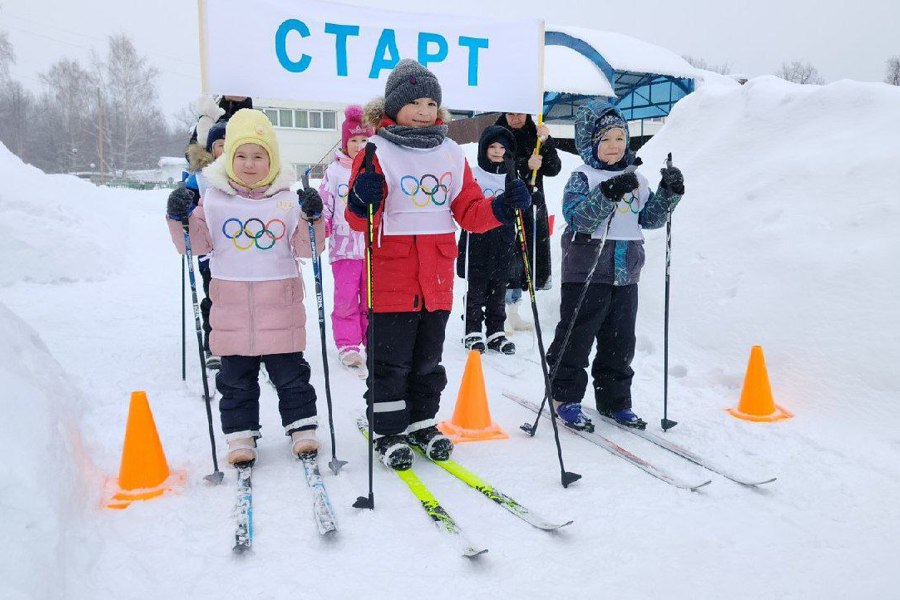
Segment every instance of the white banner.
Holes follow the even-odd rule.
[[[544,29],[541,19],[500,21],[484,18],[405,13],[312,0],[200,0],[201,56],[205,92],[265,98],[364,104],[373,97],[383,95],[385,81],[393,66],[403,58],[416,59],[438,75],[443,92],[443,106],[463,110],[540,113],[542,104]]]

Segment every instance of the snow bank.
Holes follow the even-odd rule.
[[[9,475],[0,498],[0,510],[5,516],[5,557],[0,563],[0,586],[6,599],[36,599],[64,597],[67,566],[84,554],[85,547],[80,542],[75,552],[73,525],[81,520],[85,503],[96,502],[96,494],[86,493],[87,487],[82,485],[81,478],[91,470],[82,448],[79,428],[81,396],[66,379],[60,366],[33,329],[0,303],[0,330],[4,331],[4,344],[0,345],[0,376],[3,392],[0,396],[0,435],[5,451],[15,459],[7,460],[4,469]]]
[[[118,269],[125,236],[121,226],[123,208],[114,199],[122,196],[70,175],[48,175],[33,166],[26,165],[0,143],[0,177],[4,183],[0,190],[0,218],[6,225],[4,258],[0,267],[0,287],[23,280],[43,283],[78,280],[101,280]]]
[[[900,313],[896,310],[900,289],[900,271],[896,263],[900,248],[900,211],[895,192],[900,186],[900,109],[900,88],[884,84],[841,81],[825,86],[803,86],[764,76],[741,86],[708,86],[678,102],[662,130],[640,151],[646,165],[642,170],[655,183],[668,151],[685,174],[687,193],[673,218],[672,333],[676,356],[686,356],[688,344],[702,350],[706,360],[689,367],[733,386],[739,385],[750,344],[763,344],[780,401],[802,413],[820,414],[831,408],[844,415],[849,407],[871,416],[896,411],[894,366],[900,362],[900,349],[893,338],[900,329]],[[664,271],[664,232],[648,236],[648,263],[641,286],[655,293],[642,293],[642,313],[651,316],[656,330],[662,310]]]

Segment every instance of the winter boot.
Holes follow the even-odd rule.
[[[613,419],[618,423],[627,427],[643,430],[646,428],[647,423],[641,419],[633,412],[631,408],[627,408],[616,411],[601,411],[601,413]]]
[[[217,370],[221,369],[221,357],[217,356],[207,353],[206,355],[205,364],[206,368],[212,370]]]
[[[414,430],[407,435],[410,444],[421,450],[427,457],[434,461],[443,461],[448,459],[452,453],[454,446],[450,438],[440,432],[434,424],[423,428],[415,429],[416,425],[414,424],[409,427]]]
[[[227,461],[234,466],[242,463],[251,463],[255,462],[257,456],[256,449],[256,440],[252,437],[230,439],[226,441],[228,448]]]
[[[343,365],[349,367],[359,367],[363,366],[364,362],[362,355],[358,346],[347,346],[339,349],[339,358],[342,364]]]
[[[507,317],[504,326],[505,331],[510,334],[516,331],[532,331],[534,328],[532,324],[524,320],[519,316],[518,311],[519,303],[505,304]]]
[[[580,402],[569,402],[565,403],[554,401],[554,406],[558,416],[564,425],[573,429],[594,432],[594,426],[591,420],[582,412]]]
[[[291,439],[292,443],[291,450],[294,456],[299,458],[302,454],[315,453],[319,447],[319,442],[316,437],[316,429],[309,429],[305,430],[300,430],[291,432]]]
[[[484,335],[480,332],[466,334],[463,340],[463,344],[467,350],[475,350],[480,353],[484,353],[486,349],[484,338]]]
[[[515,344],[508,340],[505,336],[504,332],[497,332],[487,337],[487,348],[494,351],[507,355],[514,355],[516,351]]]
[[[400,434],[393,434],[375,438],[375,450],[378,454],[380,461],[389,468],[399,471],[407,470],[411,468],[413,461],[413,450],[409,447],[407,436]]]

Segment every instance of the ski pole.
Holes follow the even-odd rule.
[[[185,287],[186,268],[185,266],[186,258],[182,255],[181,266],[181,287],[182,311],[181,328],[182,350],[182,380],[186,382],[186,294]]]
[[[373,299],[373,265],[372,258],[374,239],[374,215],[371,203],[368,208],[367,244],[366,255],[367,283],[367,307],[368,313],[367,336],[367,387],[368,391],[367,406],[368,432],[368,496],[359,496],[352,506],[355,508],[365,508],[373,510],[375,505],[374,501],[373,480],[374,446],[373,432],[374,428],[374,412],[375,394],[374,375],[375,371],[374,358],[374,343],[375,337]],[[370,142],[365,146],[364,169],[367,173],[373,172],[373,158],[377,147]]]
[[[604,233],[597,250],[594,260],[586,278],[562,342],[558,353],[559,357],[549,378],[551,387],[560,365],[560,360],[568,344],[579,312],[587,293],[589,284],[598,265],[606,242],[616,209],[609,216]],[[536,418],[533,424],[524,423],[520,428],[531,436],[535,435],[544,406],[552,395],[549,387],[540,407]],[[634,172],[641,163],[639,158],[631,165],[624,169],[623,173]]]
[[[540,325],[533,282],[530,270],[524,226],[523,213],[522,209],[516,209],[516,215],[517,233],[519,241],[521,255],[529,294],[541,361],[541,365],[545,386],[545,397],[550,394],[550,381]],[[561,483],[564,488],[581,478],[580,474],[566,471],[565,469],[555,410],[551,405],[550,412],[560,469]],[[517,177],[513,161],[507,156],[505,160],[507,168],[507,190]]]
[[[663,396],[664,408],[663,418],[661,420],[661,426],[664,432],[674,427],[678,423],[667,418],[668,374],[668,358],[669,326],[670,304],[670,273],[671,251],[671,241],[672,207],[667,208],[666,233],[665,285],[664,298],[664,373],[663,377],[664,387],[664,394]],[[672,153],[670,152],[667,157],[666,164],[668,168],[672,168]]]
[[[205,480],[215,485],[219,484],[223,480],[224,474],[219,470],[216,452],[215,436],[213,426],[208,379],[205,364],[202,331],[193,260],[189,231],[189,224],[188,217],[183,217],[182,222],[185,247],[185,255],[188,267],[189,280],[191,289],[195,325],[202,378],[212,457],[214,468],[214,472],[204,477]]]
[[[348,463],[336,458],[336,442],[332,411],[329,370],[327,354],[322,275],[321,259],[318,253],[314,223],[322,215],[318,215],[315,219],[308,221],[309,234],[312,254],[312,261],[314,274],[321,344],[323,367],[330,434],[332,450],[332,458],[328,465],[334,474],[338,475],[342,466]],[[302,175],[302,183],[304,190],[309,190],[309,169]]]

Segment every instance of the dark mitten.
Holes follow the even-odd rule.
[[[168,198],[167,205],[167,217],[176,221],[182,221],[190,216],[196,204],[196,193],[189,189],[184,187],[179,187],[172,191]]]
[[[521,179],[517,179],[508,184],[504,192],[496,196],[492,202],[493,211],[497,219],[503,223],[511,223],[515,221],[515,211],[519,209],[525,210],[531,206],[531,195],[526,184]]]
[[[323,202],[318,192],[314,188],[297,190],[298,199],[303,213],[303,218],[308,221],[315,221],[320,217],[323,209]]]
[[[600,184],[601,191],[606,198],[617,202],[626,194],[639,187],[639,182],[634,172],[620,174],[605,181]]]
[[[354,183],[354,185],[348,197],[348,205],[351,211],[356,215],[362,218],[368,217],[369,211],[371,205],[373,213],[377,211],[384,196],[384,184],[385,180],[383,175],[375,172],[363,172],[358,175]]]
[[[682,172],[677,167],[667,167],[660,170],[661,176],[660,186],[666,193],[667,198],[673,195],[683,195],[685,191],[684,181]]]

